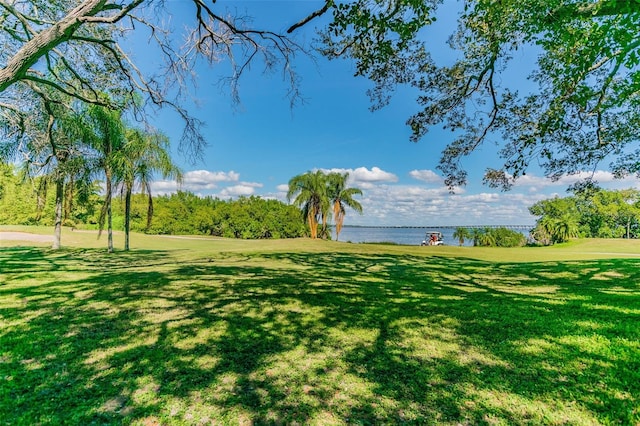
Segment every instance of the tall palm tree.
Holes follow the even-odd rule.
[[[320,219],[326,224],[330,204],[327,192],[327,181],[326,176],[323,172],[319,170],[315,172],[309,172],[295,176],[288,183],[289,188],[287,194],[289,200],[294,197],[293,204],[301,208],[309,226],[311,238],[316,240],[318,236],[318,225]]]
[[[153,214],[153,200],[151,190],[151,185],[155,173],[160,173],[163,178],[175,178],[179,183],[182,179],[182,172],[172,161],[168,152],[169,146],[169,139],[160,132],[146,132],[139,129],[126,129],[126,142],[114,156],[114,166],[118,181],[121,185],[125,200],[125,250],[129,251],[131,204],[131,198],[135,185],[139,184],[142,193],[148,195],[147,222],[147,229],[150,228]]]
[[[55,184],[55,201],[54,238],[53,249],[59,249],[61,246],[61,228],[64,222],[70,215],[73,205],[73,198],[76,193],[80,193],[82,197],[86,192],[91,190],[91,174],[84,157],[77,154],[73,156],[57,153],[57,166],[51,171],[50,177]]]
[[[54,239],[52,249],[59,249],[61,245],[61,230],[64,218],[64,204],[73,194],[71,182],[78,181],[81,187],[87,175],[85,164],[85,150],[82,141],[77,138],[75,115],[68,99],[62,97],[55,103],[44,102],[39,112],[30,117],[29,121],[32,127],[32,131],[37,137],[28,138],[26,142],[28,155],[24,165],[26,174],[38,174],[38,209],[44,206],[48,187],[55,186],[54,230]]]
[[[113,252],[112,205],[113,189],[116,182],[117,157],[116,153],[125,145],[125,129],[122,119],[122,111],[113,110],[97,105],[90,105],[78,118],[81,137],[95,151],[94,166],[102,171],[105,178],[105,198],[99,221],[99,236],[107,220],[108,252]]]
[[[336,242],[339,238],[339,234],[343,226],[345,214],[346,214],[345,207],[349,207],[359,213],[362,213],[362,207],[360,203],[352,198],[356,195],[362,195],[362,191],[358,188],[347,188],[346,184],[349,174],[347,173],[342,174],[338,173],[330,173],[327,178],[328,190],[329,198],[333,207],[333,217],[336,229]]]
[[[481,228],[472,228],[470,232],[471,233],[471,237],[473,241],[473,245],[475,246],[479,246],[480,244],[480,238],[483,233],[483,229]]]
[[[452,236],[454,237],[452,238],[457,238],[460,246],[464,245],[465,239],[469,239],[472,236],[468,228],[464,227],[457,227],[454,232]]]

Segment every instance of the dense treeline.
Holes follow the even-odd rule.
[[[588,238],[640,238],[640,192],[634,189],[618,190],[607,190],[591,188],[575,191],[573,196],[543,200],[538,202],[529,208],[531,214],[539,217],[533,235],[536,241],[545,245],[563,242],[575,237]]]
[[[148,196],[136,193],[131,199],[131,230],[156,234],[195,234],[248,239],[271,238],[292,238],[311,235],[306,220],[297,207],[279,201],[252,197],[229,200],[198,196],[188,192],[179,192],[175,194],[153,197],[153,221],[148,223]],[[589,189],[575,192],[572,196],[560,197],[539,201],[529,208],[531,214],[539,218],[531,236],[536,242],[544,245],[563,242],[571,238],[640,238],[640,191],[633,189],[617,190]],[[52,185],[43,177],[30,177],[8,164],[0,164],[0,224],[35,225],[53,226],[55,205]],[[97,229],[104,198],[99,195],[99,186],[95,184],[89,195],[73,191],[69,185],[63,199],[63,224],[67,226]],[[458,228],[453,236],[462,242],[471,239],[476,246],[517,246],[527,241],[522,234],[504,229],[473,229]],[[117,230],[124,229],[124,196],[115,196],[113,204],[113,227]]]
[[[149,227],[147,222],[148,208],[148,196],[135,193],[131,198],[131,230],[156,234],[179,234],[206,235],[249,239],[272,238],[292,238],[309,235],[299,209],[279,201],[252,197],[226,201],[210,197],[200,197],[188,192],[180,192],[176,194],[153,197],[153,219]],[[0,224],[38,225],[51,226],[54,220],[54,201],[51,188],[45,187],[46,179],[22,176],[11,165],[0,165]],[[104,197],[98,195],[99,188],[96,184],[93,195],[85,199],[72,192],[65,194],[63,213],[63,225],[81,228],[97,228]],[[124,229],[124,197],[116,196],[113,201],[113,227],[117,230]]]

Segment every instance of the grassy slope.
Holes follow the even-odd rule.
[[[640,263],[638,241],[581,241],[554,248],[493,249],[360,245],[303,240],[275,241],[194,240],[133,235],[134,252],[107,255],[94,234],[66,231],[62,239],[67,248],[59,253],[0,240],[0,323],[0,424],[120,424],[282,423],[321,424],[413,422],[423,424],[632,424],[640,422]]]

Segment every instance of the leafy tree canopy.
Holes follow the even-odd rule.
[[[536,224],[536,239],[540,242],[546,244],[565,241],[573,236],[601,238],[640,238],[640,192],[634,189],[620,190],[606,190],[600,189],[587,192],[577,192],[573,196],[553,198],[539,201],[529,208],[531,214],[539,217]]]
[[[182,38],[161,25],[173,2],[162,0],[30,0],[0,0],[0,133],[4,141],[23,135],[32,109],[46,107],[62,94],[84,102],[120,107],[117,103],[134,103],[140,112],[145,105],[172,106],[185,120],[184,146],[197,153],[204,142],[199,131],[200,123],[179,105],[191,72],[190,65],[201,57],[213,63],[226,58],[232,63],[231,89],[251,62],[260,56],[268,66],[279,65],[292,84],[292,99],[297,95],[293,56],[304,50],[290,35],[322,14],[329,17],[320,29],[317,48],[329,58],[344,57],[355,60],[357,74],[373,80],[371,94],[374,108],[385,106],[396,84],[408,84],[418,89],[420,109],[408,121],[414,142],[422,139],[433,126],[440,125],[452,130],[453,140],[443,152],[439,166],[450,188],[465,183],[468,176],[461,161],[485,142],[498,142],[503,163],[486,171],[486,183],[506,188],[525,173],[534,158],[551,178],[592,168],[607,160],[617,175],[640,172],[635,130],[639,121],[640,0],[578,0],[465,0],[449,44],[459,54],[453,63],[437,63],[430,54],[434,47],[421,31],[452,6],[439,0],[356,0],[340,2],[327,0],[291,26],[285,33],[252,27],[251,20],[226,15],[223,6],[207,0],[185,0],[193,12],[192,26]],[[144,75],[127,54],[120,43],[129,32],[145,27],[165,57],[166,67],[154,76]],[[519,93],[505,77],[516,51],[524,49],[537,56],[537,67],[530,76],[538,88],[530,93]],[[143,92],[143,103],[135,103],[130,94]],[[109,93],[111,102],[100,96],[101,92]]]
[[[515,179],[525,174],[532,161],[539,162],[546,174],[552,178],[594,168],[607,159],[617,176],[639,172],[636,129],[639,122],[640,58],[640,1],[592,0],[573,2],[562,0],[465,0],[456,28],[449,40],[450,47],[458,52],[457,60],[447,64],[436,63],[430,52],[434,47],[419,31],[452,5],[438,1],[400,0],[391,2],[359,1],[336,5],[333,21],[324,33],[325,53],[331,56],[349,56],[358,62],[357,73],[372,79],[376,87],[370,92],[376,108],[388,103],[390,90],[398,84],[409,84],[420,90],[418,101],[422,108],[408,120],[414,142],[422,139],[433,126],[440,125],[453,131],[453,140],[442,153],[439,168],[446,176],[446,183],[451,187],[466,183],[467,176],[462,161],[483,143],[496,142],[501,148],[502,165],[486,169],[485,182],[507,189]],[[518,93],[506,76],[516,51],[524,49],[537,57],[537,67],[529,77],[538,87],[533,93]]]

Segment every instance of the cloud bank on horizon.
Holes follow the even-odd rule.
[[[377,167],[359,167],[351,169],[321,169],[327,172],[349,173],[348,185],[362,189],[364,195],[358,199],[363,207],[363,215],[348,211],[347,224],[366,226],[428,226],[461,225],[532,225],[536,219],[529,214],[528,208],[538,201],[556,196],[565,196],[567,186],[587,177],[591,177],[604,187],[611,189],[634,188],[640,189],[640,180],[634,177],[615,179],[612,173],[606,171],[586,172],[571,176],[565,176],[555,182],[542,176],[527,175],[517,180],[512,190],[507,192],[494,192],[488,191],[469,193],[463,188],[457,188],[451,193],[444,184],[444,179],[433,170],[412,170],[404,178]],[[166,195],[180,190],[192,192],[200,196],[210,196],[225,199],[254,195],[286,202],[287,182],[269,186],[264,183],[241,181],[239,172],[224,171],[193,170],[185,173],[181,184],[173,180],[159,180],[152,183],[153,194]]]

